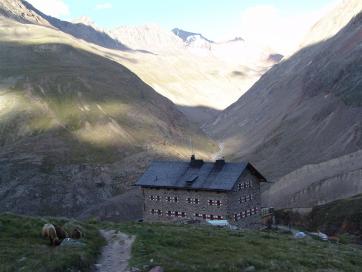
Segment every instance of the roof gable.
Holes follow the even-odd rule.
[[[136,184],[138,186],[151,187],[175,188],[223,191],[230,191],[241,175],[247,167],[252,166],[248,163],[243,162],[237,163],[226,163],[221,166],[214,163],[208,162],[193,167],[190,162],[180,161],[154,161],[139,180]],[[256,170],[252,167],[256,172],[258,174],[262,177]]]

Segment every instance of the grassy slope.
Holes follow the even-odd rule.
[[[117,229],[137,236],[132,252],[131,267],[138,267],[143,271],[147,271],[151,266],[160,265],[168,272],[177,271],[241,271],[253,265],[257,271],[356,271],[362,266],[362,250],[348,246],[331,244],[313,240],[296,240],[287,235],[266,232],[246,231],[231,231],[203,226],[133,223],[122,224],[93,222],[78,222],[66,219],[25,217],[8,214],[0,214],[0,271],[88,271],[91,265],[95,262],[100,249],[104,242],[97,232],[98,228]],[[76,248],[48,247],[48,241],[40,236],[42,225],[47,222],[63,225],[67,223],[80,225],[84,229],[86,247],[81,250]]]
[[[315,232],[319,230],[331,236],[337,236],[341,238],[341,242],[360,242],[362,238],[362,195],[356,195],[356,196],[331,202],[326,204],[314,207],[309,214],[303,215],[289,209],[280,210],[276,211],[276,217],[279,222],[277,223],[287,225],[289,221],[293,226]]]
[[[67,219],[41,218],[22,217],[10,214],[1,214],[0,219],[0,272],[11,271],[35,271],[39,272],[64,271],[88,271],[91,265],[94,264],[100,248],[105,243],[98,233],[97,228],[91,225]],[[49,246],[49,240],[41,238],[41,232],[42,226],[48,222],[55,223],[59,225],[71,224],[81,226],[85,236],[82,240],[86,245],[85,247],[58,247],[54,248]]]
[[[136,234],[137,238],[133,248],[133,257],[130,265],[141,267],[160,265],[168,272],[177,271],[241,271],[250,266],[254,266],[257,271],[321,271],[326,268],[330,271],[357,271],[358,267],[362,267],[362,251],[348,246],[337,245],[311,240],[297,240],[285,235],[265,232],[245,231],[232,232],[227,230],[208,227],[203,227],[155,224],[125,224],[118,226],[114,224],[113,227],[129,233]]]
[[[362,195],[358,195],[353,197],[345,199],[335,201],[327,204],[315,207],[312,211],[309,217],[311,228],[317,229],[318,228],[322,229],[331,234],[348,232],[348,233],[362,236]]]

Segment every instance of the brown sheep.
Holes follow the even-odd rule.
[[[68,235],[66,231],[61,227],[57,225],[54,224],[54,227],[56,231],[57,237],[61,240],[63,240],[68,237]]]
[[[53,246],[53,245],[55,246],[60,244],[60,241],[57,235],[55,228],[52,224],[45,224],[42,229],[42,236],[45,238],[49,238],[50,242],[50,245]]]
[[[79,239],[82,238],[82,233],[79,228],[78,229],[77,227],[73,229],[71,236],[71,238],[75,239]]]

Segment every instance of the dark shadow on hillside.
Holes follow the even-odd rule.
[[[236,77],[244,77],[247,75],[243,72],[239,71],[233,71],[231,74],[231,76]]]
[[[83,211],[124,192],[140,175],[152,159],[180,159],[189,149],[188,138],[192,137],[195,150],[205,153],[216,151],[216,145],[195,125],[190,123],[171,101],[157,93],[130,70],[116,62],[93,53],[64,44],[51,44],[31,45],[11,42],[1,43],[0,58],[0,78],[18,77],[18,82],[8,91],[25,98],[24,112],[15,110],[1,116],[0,122],[1,136],[7,141],[0,141],[0,211],[10,211],[18,213],[38,215],[79,216]]]
[[[360,124],[362,115],[362,71],[361,66],[362,60],[361,33],[362,13],[359,13],[333,36],[329,38],[307,46],[275,65],[258,80],[240,99],[221,113],[222,121],[213,127],[211,120],[206,127],[208,132],[216,139],[220,141],[231,140],[225,143],[226,149],[230,153],[225,155],[231,157],[235,160],[247,158],[271,180],[275,180],[305,165],[315,164],[348,154],[362,148],[362,128]],[[247,118],[253,121],[246,127],[235,126],[242,118]],[[296,97],[292,100],[282,98],[286,96]],[[255,112],[255,107],[264,106]],[[282,103],[288,103],[284,109]],[[263,103],[263,99],[267,99],[267,103]]]

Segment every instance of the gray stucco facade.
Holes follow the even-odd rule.
[[[142,186],[144,201],[144,221],[162,221],[169,222],[183,220],[228,220],[229,223],[242,228],[259,228],[261,224],[261,201],[260,186],[261,178],[254,174],[251,169],[247,168],[241,172],[241,173],[230,190],[196,189],[186,188],[168,188],[148,186]]]

